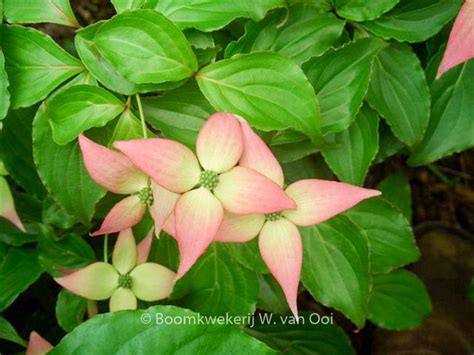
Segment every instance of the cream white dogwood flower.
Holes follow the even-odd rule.
[[[91,300],[101,300],[110,299],[109,306],[110,310],[114,311],[137,308],[137,299],[148,301],[157,301],[168,297],[172,293],[176,273],[161,265],[145,261],[149,250],[146,244],[138,250],[131,229],[127,229],[119,233],[112,255],[112,264],[101,262],[97,262],[63,277],[55,278],[56,282],[71,292],[78,295]]]

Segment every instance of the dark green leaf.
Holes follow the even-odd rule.
[[[146,119],[155,128],[161,130],[164,136],[168,138],[174,139],[191,147],[195,146],[197,135],[200,129],[209,116],[215,111],[200,91],[194,80],[192,80],[179,88],[171,91],[162,96],[143,98],[143,107]]]
[[[472,79],[474,75],[474,60],[471,60],[449,71],[431,85],[432,106],[431,107],[431,118],[423,141],[416,151],[410,156],[409,163],[416,166],[428,163],[449,155],[469,148],[474,146],[474,120],[472,119],[474,90],[474,82]]]
[[[103,127],[110,121],[119,115],[125,108],[125,104],[111,93],[104,89],[95,86],[85,85],[75,85],[62,91],[46,104],[46,109],[45,114],[48,118],[52,129],[53,140],[58,144],[63,145],[69,143],[77,138],[78,135],[91,128],[96,127]]]
[[[336,11],[338,15],[347,19],[355,21],[364,21],[373,20],[379,17],[386,12],[392,9],[400,0],[375,0],[377,1],[369,0],[336,0],[335,3]]]
[[[23,292],[33,283],[39,278],[43,271],[39,264],[36,252],[32,250],[20,248],[11,248],[0,266],[0,311],[5,309]]]
[[[385,159],[398,153],[404,149],[405,145],[396,138],[393,134],[390,127],[383,119],[379,123],[379,149],[376,157],[373,163],[378,163],[384,161]]]
[[[34,29],[20,26],[10,26],[2,25],[1,29],[2,47],[5,57],[6,64],[5,66],[10,84],[11,103],[12,108],[27,107],[43,99],[53,90],[63,82],[84,70],[80,61],[69,54],[60,47],[47,35]]]
[[[21,338],[14,328],[5,318],[1,317],[0,318],[0,339],[4,339],[9,341],[14,342],[24,347],[28,346],[27,345],[26,341]]]
[[[409,221],[405,217],[399,210],[388,202],[381,198],[372,198],[362,202],[345,213],[353,221],[365,231],[369,239],[370,245],[370,250],[371,272],[376,273],[384,273],[417,260],[420,256]]]
[[[0,132],[0,158],[9,172],[11,177],[28,192],[38,197],[44,196],[45,190],[39,177],[36,170],[33,159],[32,146],[32,123],[37,107],[33,106],[25,109],[11,110],[3,122],[3,128]]]
[[[256,273],[243,267],[237,263],[222,245],[217,244],[213,244],[188,273],[176,283],[172,298],[179,298],[178,303],[204,315],[221,315],[227,313],[231,315],[247,316],[255,311],[259,288]]]
[[[258,297],[257,308],[270,312],[280,314],[288,314],[290,311],[286,300],[281,287],[272,275],[258,275],[259,285],[259,295]]]
[[[251,328],[245,329],[246,332],[269,345],[271,347],[279,351],[280,354],[320,354],[345,355],[356,354],[349,339],[342,329],[332,323],[326,324],[321,323],[322,317],[316,313],[302,313],[298,324],[289,323],[289,319],[284,317],[277,317],[274,315],[262,315],[257,319],[262,321]],[[265,317],[270,316],[271,320],[269,323]],[[331,318],[325,315],[324,321]]]
[[[377,110],[382,117],[386,119],[396,137],[408,145],[413,146],[422,139],[428,123],[430,114],[430,96],[424,73],[419,60],[408,45],[392,45],[381,50],[375,58],[369,89],[366,99],[371,106]]]
[[[156,306],[145,310],[114,312],[96,316],[78,327],[64,338],[50,354],[63,354],[80,353],[87,354],[96,353],[98,348],[102,352],[111,354],[119,352],[139,354],[179,354],[177,353],[214,355],[229,354],[242,354],[242,348],[246,353],[254,355],[274,353],[267,346],[255,339],[245,334],[238,328],[230,325],[212,324],[200,324],[198,320],[198,314],[174,306]]]
[[[373,21],[362,23],[366,28],[376,35],[387,39],[392,38],[399,41],[420,42],[425,40],[439,32],[445,24],[455,17],[463,1],[459,0],[400,0],[399,4],[390,11],[381,17]]]
[[[319,152],[320,148],[308,140],[302,142],[285,144],[280,145],[272,146],[272,150],[274,154],[280,163],[288,163],[296,161],[315,153]]]
[[[148,83],[142,84],[135,84],[129,81],[119,74],[109,62],[105,60],[99,52],[94,41],[94,37],[97,31],[104,21],[102,21],[89,26],[76,32],[75,43],[78,53],[85,66],[97,80],[99,80],[104,86],[113,91],[127,95],[131,95],[140,92],[148,92],[166,90],[180,85],[182,81],[174,82],[169,82],[157,84]]]
[[[170,21],[158,12],[151,10],[138,10],[131,12],[126,12],[116,16],[101,25],[95,34],[94,41],[98,50],[105,59],[110,62],[117,72],[130,81],[137,84],[148,83],[162,83],[168,81],[178,81],[190,77],[197,69],[197,60],[190,46],[182,32],[177,29]]]
[[[76,219],[66,212],[53,198],[48,195],[43,201],[42,218],[43,223],[63,229],[67,229],[74,225],[77,222]]]
[[[416,328],[430,315],[432,308],[429,296],[424,285],[420,279],[412,273],[405,270],[399,270],[386,274],[373,276],[373,288],[371,294],[369,305],[369,320],[382,328],[393,330],[412,329]]]
[[[255,238],[245,243],[228,243],[222,244],[222,247],[225,248],[234,259],[244,266],[259,273],[270,273],[262,258],[259,251],[258,242],[258,238]]]
[[[5,59],[2,50],[0,46],[0,121],[7,115],[8,109],[10,105],[10,95],[8,89],[9,84],[8,80],[8,76],[5,67]],[[1,129],[1,122],[0,127]]]
[[[26,225],[27,230],[28,231],[24,232],[19,229],[13,224],[10,221],[0,217],[0,242],[9,245],[16,246],[20,246],[27,243],[36,242],[38,239],[38,237],[33,229],[28,225]]]
[[[339,179],[344,182],[362,186],[369,168],[378,151],[378,127],[379,119],[376,113],[365,105],[359,112],[355,121],[347,130],[336,134],[335,138],[336,144],[340,145],[340,148],[321,150],[325,160]]]
[[[311,59],[302,67],[314,87],[320,104],[321,114],[321,127],[324,132],[338,132],[347,129],[355,119],[357,113],[362,105],[362,101],[368,89],[372,62],[377,53],[387,44],[376,38],[367,38],[346,45],[336,50],[331,49],[320,57]]]
[[[377,188],[382,192],[383,198],[391,203],[398,208],[410,222],[412,217],[411,196],[411,189],[408,178],[404,171],[400,170],[398,172],[388,176],[379,184]]]
[[[35,162],[40,176],[45,186],[52,196],[66,211],[84,224],[88,225],[93,215],[96,203],[105,195],[105,190],[96,184],[89,176],[84,166],[78,142],[77,141],[64,145],[57,145],[52,139],[52,135],[51,128],[48,121],[43,112],[43,107],[39,108],[33,124],[33,147]],[[55,160],[50,158],[55,156]]]
[[[301,279],[304,285],[316,300],[324,305],[335,308],[340,311],[360,328],[364,325],[367,314],[367,308],[369,293],[369,250],[367,237],[363,230],[344,216],[339,216],[322,224],[309,227],[300,228],[303,242],[304,255]]]
[[[292,162],[286,163],[282,165],[284,173],[285,179],[285,183],[289,185],[290,184],[296,181],[304,179],[313,179],[315,178],[329,180],[334,180],[334,175],[330,169],[325,162],[321,155],[312,155]]]
[[[86,310],[87,304],[87,300],[81,297],[71,293],[65,289],[63,289],[58,293],[58,298],[56,303],[55,312],[58,323],[66,332],[70,332],[79,325],[83,322],[84,316]]]
[[[289,59],[279,54],[267,52],[238,55],[230,59],[219,61],[204,68],[198,73],[197,78],[200,89],[212,105],[219,111],[233,112],[242,116],[254,127],[265,131],[292,128],[308,135],[312,140],[316,141],[320,139],[318,103],[313,89],[300,68]]]
[[[45,226],[41,226],[41,231],[38,249],[39,254],[38,257],[40,263],[47,271],[55,276],[58,275],[58,270],[70,270],[82,268],[96,261],[95,255],[93,250],[85,240],[76,234],[67,234],[61,237],[56,236],[50,227]]]
[[[79,27],[77,20],[75,17],[68,0],[3,0],[4,2],[5,20],[11,23],[40,23],[44,22],[61,24],[66,26]]]
[[[297,64],[301,64],[308,60],[309,58],[320,55],[333,45],[340,36],[344,27],[345,22],[328,12],[322,12],[318,9],[308,4],[298,4],[274,13],[268,16],[263,20],[257,23],[250,21],[246,24],[245,34],[237,41],[232,43],[226,48],[225,57],[229,58],[236,54],[264,51],[270,50],[274,52],[278,52],[287,56],[294,60]]]
[[[180,1],[159,1],[156,9],[172,20],[181,29],[192,27],[204,31],[213,31],[221,28],[225,26],[235,19],[243,17],[251,18],[255,21],[261,20],[269,10],[279,7],[284,7],[286,3],[282,0],[260,0],[255,2],[251,1],[219,1],[197,0],[182,0]]]

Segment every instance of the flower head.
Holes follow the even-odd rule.
[[[148,254],[151,237],[151,232],[142,247],[137,248],[131,229],[126,229],[120,233],[115,245],[112,258],[112,264],[101,262],[97,262],[63,277],[55,278],[56,282],[73,293],[91,300],[104,300],[110,298],[109,306],[111,311],[137,308],[137,298],[146,301],[156,301],[167,297],[171,294],[176,276],[174,272],[163,266],[155,263],[145,262]]]
[[[150,208],[150,212],[155,221],[155,231],[159,233],[161,226],[172,211],[178,195],[150,182],[148,177],[131,162],[125,155],[102,146],[92,141],[83,135],[79,135],[79,142],[85,166],[90,176],[95,182],[109,191],[118,194],[130,195],[119,202],[114,206],[105,218],[99,230],[91,234],[93,236],[118,232],[137,224],[142,218],[147,208]]]
[[[314,179],[296,181],[284,190],[296,202],[297,208],[290,210],[283,209],[273,213],[246,215],[226,214],[215,237],[215,241],[226,242],[247,242],[259,234],[259,249],[264,261],[282,288],[289,306],[293,313],[297,316],[297,292],[301,269],[303,252],[301,238],[297,226],[308,226],[321,223],[350,208],[364,199],[379,195],[379,191],[362,188],[344,183]],[[256,170],[277,182],[279,185],[283,185],[283,175],[281,167],[269,149],[244,121],[241,121],[245,133],[244,150],[240,164]]]
[[[224,216],[224,210],[237,214],[245,214],[268,213],[295,208],[294,202],[281,188],[278,184],[256,171],[247,167],[236,165],[242,157],[244,136],[240,122],[234,115],[227,113],[216,113],[210,117],[199,133],[196,145],[196,155],[188,148],[182,144],[171,140],[158,138],[115,142],[114,146],[119,149],[139,168],[165,189],[181,195],[177,201],[174,209],[175,235],[180,250],[181,262],[177,273],[179,277],[186,273],[213,240]]]
[[[0,176],[0,194],[1,198],[0,203],[0,217],[4,217],[18,227],[20,230],[25,231],[25,229],[16,211],[13,198],[6,180],[4,177]]]
[[[457,16],[453,26],[448,40],[447,47],[440,65],[438,69],[437,78],[452,68],[474,57],[474,0],[466,0],[462,6]]]

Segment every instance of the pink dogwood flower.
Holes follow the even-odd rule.
[[[99,230],[91,234],[93,236],[118,232],[136,225],[142,218],[148,206],[150,208],[150,212],[155,222],[155,230],[158,235],[165,218],[171,213],[178,195],[167,190],[156,184],[150,182],[149,178],[139,169],[123,154],[109,149],[94,142],[83,135],[79,135],[79,142],[85,166],[90,176],[97,184],[114,193],[130,195],[116,204],[106,216]]]
[[[0,205],[0,217],[4,217],[18,227],[20,230],[25,231],[25,229],[16,211],[13,198],[10,189],[6,180],[4,177],[0,176],[0,194],[1,198]]]
[[[303,253],[301,237],[297,226],[309,226],[321,223],[350,208],[362,200],[375,196],[380,195],[379,191],[362,188],[344,183],[314,179],[307,179],[298,181],[288,186],[284,191],[296,202],[297,208],[292,210],[282,210],[268,214],[240,215],[226,213],[215,238],[218,242],[237,242],[244,243],[259,235],[259,247],[262,258],[272,274],[281,286],[291,311],[297,317],[297,293],[301,270]],[[284,178],[282,168],[267,146],[242,119],[244,151],[240,160],[240,165],[258,171],[275,181],[278,185],[283,186]]]
[[[145,247],[137,250],[136,244],[131,229],[127,229],[119,233],[112,255],[112,264],[104,262],[96,262],[70,274],[59,278],[55,278],[56,282],[71,292],[88,299],[95,300],[104,300],[110,298],[109,305],[110,311],[114,311],[137,308],[137,298],[146,301],[157,301],[168,297],[172,291],[176,274],[164,266],[149,262],[140,262],[146,260],[147,256],[139,253],[148,253],[149,248]]]
[[[438,78],[452,68],[474,57],[474,0],[466,0],[462,6],[457,16],[451,31],[443,58],[438,69],[437,78]]]
[[[224,210],[237,214],[245,214],[268,213],[295,208],[296,206],[292,199],[286,195],[279,185],[256,171],[244,166],[235,166],[241,158],[243,147],[243,135],[241,125],[236,117],[228,113],[216,113],[209,118],[199,133],[196,144],[196,156],[189,148],[178,142],[163,138],[145,139],[115,142],[114,146],[123,152],[139,168],[165,189],[181,195],[177,201],[174,210],[175,229],[181,260],[177,273],[179,278],[187,272],[212,241],[223,218]]]
[[[37,333],[37,332],[33,331],[30,334],[29,340],[28,342],[28,346],[26,350],[26,355],[44,355],[48,353],[49,351],[53,349],[53,347],[50,342],[49,342],[42,337]]]

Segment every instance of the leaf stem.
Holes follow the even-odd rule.
[[[140,97],[138,93],[135,95],[138,107],[140,117],[142,128],[143,136],[144,138],[148,138],[147,133],[146,123],[145,120],[142,106]]]
[[[105,234],[104,238],[103,253],[104,262],[107,263],[108,261],[108,234]]]

